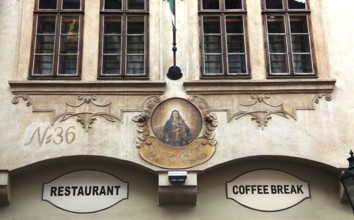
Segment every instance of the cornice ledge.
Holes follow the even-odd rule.
[[[44,81],[10,81],[8,82],[14,95],[24,95],[22,94],[31,95],[55,94],[66,95],[87,94],[104,95],[159,95],[163,94],[166,86],[166,82],[162,81],[107,81],[93,82],[71,81],[53,81],[48,80]]]
[[[208,95],[229,94],[243,94],[260,93],[277,94],[308,93],[332,93],[335,87],[336,79],[294,79],[292,80],[251,80],[247,81],[235,80],[202,80],[188,81],[184,82],[184,85],[188,94]]]

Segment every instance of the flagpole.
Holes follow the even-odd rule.
[[[177,49],[176,36],[176,15],[175,10],[176,12],[175,5],[175,0],[168,0],[169,2],[170,10],[172,19],[172,23],[173,29],[172,27],[173,37],[172,49],[173,53],[173,66],[170,67],[168,71],[167,76],[169,79],[176,80],[180,79],[183,75],[180,68],[176,65],[176,53]]]
[[[173,53],[173,67],[176,67],[176,53],[177,49],[176,44],[177,46],[176,39],[176,20],[175,5],[175,0],[173,0],[173,8],[174,20],[174,24],[172,25],[173,27],[173,45],[172,49]]]

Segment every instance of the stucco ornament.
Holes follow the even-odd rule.
[[[162,100],[159,97],[155,96],[149,98],[144,104],[142,112],[132,119],[137,125],[137,145],[141,158],[149,163],[162,168],[173,169],[190,168],[208,161],[213,155],[216,149],[215,133],[214,132],[218,124],[216,116],[209,111],[209,107],[205,100],[196,96],[192,96],[187,99],[177,98],[173,98]]]

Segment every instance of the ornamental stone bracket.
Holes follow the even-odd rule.
[[[206,99],[213,110],[226,110],[228,122],[249,116],[252,121],[257,123],[258,127],[263,129],[267,127],[269,122],[275,115],[287,119],[292,118],[297,121],[296,111],[301,110],[315,110],[315,105],[319,104],[320,100],[331,101],[333,91],[335,87],[335,80],[320,80],[316,79],[312,80],[275,80],[253,81],[192,81],[184,83],[187,93],[191,95],[202,95]]]
[[[4,206],[9,204],[10,202],[10,191],[9,176],[9,172],[6,170],[0,170],[0,206]]]
[[[175,205],[192,206],[196,206],[197,196],[197,173],[192,172],[188,172],[186,180],[184,183],[171,183],[168,179],[168,172],[163,172],[165,173],[160,173],[158,177],[159,177],[158,181],[159,185],[158,191],[159,195],[159,205],[162,206]]]

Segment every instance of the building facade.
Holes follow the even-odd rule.
[[[343,169],[348,167],[347,156],[354,143],[351,138],[354,128],[350,121],[353,115],[352,62],[354,55],[353,1],[316,0],[56,0],[9,0],[0,2],[1,31],[0,38],[1,89],[0,202],[0,219],[9,219],[255,219],[347,219],[353,215],[338,178]]]

